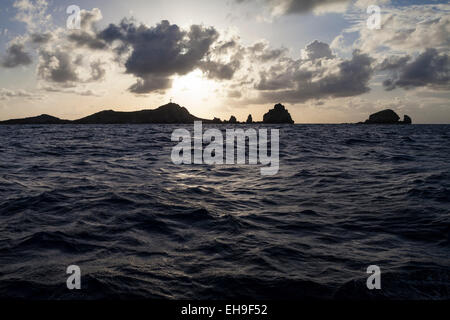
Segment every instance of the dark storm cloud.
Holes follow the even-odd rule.
[[[390,56],[392,57],[385,58],[382,63],[381,62],[377,68],[377,69],[381,71],[392,70],[396,70],[405,66],[411,58],[410,56]]]
[[[15,43],[10,45],[6,52],[6,54],[3,58],[1,64],[3,67],[8,68],[14,68],[22,65],[24,66],[29,65],[32,63],[32,59],[30,54],[26,52],[23,44],[19,43]]]
[[[99,38],[111,44],[118,40],[120,44],[115,49],[119,55],[131,51],[125,62],[126,72],[139,78],[136,84],[129,88],[134,93],[148,93],[154,90],[165,89],[171,84],[170,77],[177,74],[184,75],[202,66],[202,60],[206,57],[213,44],[219,36],[218,32],[212,27],[208,28],[198,25],[192,25],[188,31],[183,30],[165,20],[153,27],[148,27],[144,25],[137,25],[124,19],[119,25],[112,24],[98,34]],[[218,69],[216,65],[211,64],[211,75],[225,76],[227,71]],[[208,65],[203,65],[209,73]]]
[[[134,19],[124,19],[118,24],[111,24],[102,30],[97,29],[96,23],[101,19],[101,12],[95,9],[91,11],[82,11],[81,30],[71,30],[65,37],[67,45],[51,49],[40,50],[38,73],[40,79],[58,84],[58,86],[69,87],[80,83],[103,80],[105,73],[102,62],[95,62],[83,68],[83,57],[75,56],[77,48],[83,48],[94,51],[108,51],[114,53],[114,61],[124,66],[125,72],[136,77],[136,82],[128,88],[131,92],[142,94],[153,92],[162,92],[172,86],[172,80],[175,75],[184,75],[196,69],[202,70],[209,79],[227,80],[231,79],[240,66],[242,57],[241,48],[236,39],[218,41],[219,35],[215,28],[198,25],[192,25],[186,29],[182,29],[176,25],[164,20],[152,27],[137,23]],[[37,42],[44,42],[44,38],[35,36]]]
[[[306,49],[304,50],[306,55],[306,58],[312,60],[320,59],[323,58],[332,59],[336,56],[333,55],[329,45],[326,43],[321,42],[317,40],[315,40],[315,41],[307,45]]]
[[[169,89],[172,85],[172,81],[169,77],[154,75],[148,75],[143,78],[137,79],[136,83],[132,85],[129,89],[131,92],[139,94],[146,94],[152,92],[162,92],[166,89]]]
[[[111,43],[115,41],[116,40],[123,40],[126,38],[126,34],[127,34],[130,27],[133,26],[133,30],[135,31],[134,25],[131,23],[129,23],[127,19],[123,19],[121,23],[118,25],[114,24],[110,24],[108,27],[101,31],[98,35],[98,37],[109,43]]]
[[[302,13],[310,11],[315,8],[319,6],[336,3],[343,2],[348,2],[348,0],[266,0],[273,6],[280,5],[286,5],[285,14],[291,14]]]
[[[239,59],[235,59],[228,63],[222,63],[213,61],[209,61],[201,62],[200,68],[206,75],[209,79],[228,80],[232,79],[235,73],[240,67],[240,63]]]
[[[89,66],[84,69],[78,69],[84,65],[84,60],[82,55],[72,55],[70,52],[58,49],[54,50],[40,50],[40,59],[38,67],[38,76],[39,78],[48,82],[56,84],[63,88],[67,88],[75,86],[79,83],[97,82],[104,79],[106,71],[103,67],[104,63],[99,60],[91,62]],[[80,77],[79,73],[84,70],[84,76]]]
[[[200,61],[199,67],[209,79],[224,80],[228,80],[232,79],[241,66],[241,62],[243,58],[243,51],[246,50],[233,39],[228,41],[222,41],[215,43],[211,51],[204,60]],[[226,61],[221,60],[223,57],[227,57]]]
[[[30,39],[32,43],[37,44],[45,44],[49,42],[52,38],[52,34],[50,33],[33,33],[35,34],[31,34]]]
[[[283,14],[299,14],[308,12],[319,6],[343,2],[349,2],[349,0],[262,0],[265,4],[267,6],[272,9],[279,8],[281,9]],[[256,0],[234,0],[238,3],[252,2]]]
[[[76,61],[73,61],[69,53],[59,50],[54,51],[40,50],[40,63],[38,67],[38,75],[40,78],[50,82],[61,83],[67,83],[79,81],[78,76],[76,72]]]
[[[382,69],[391,71],[391,77],[383,82],[384,87],[388,90],[392,90],[398,87],[408,89],[427,86],[438,89],[450,89],[450,60],[448,55],[444,53],[440,54],[436,49],[427,49],[413,60],[408,56],[400,58],[397,58],[397,63],[387,63],[383,62],[381,65],[384,69]]]
[[[94,50],[98,50],[105,49],[107,45],[106,44],[105,42],[97,38],[93,35],[87,32],[83,31],[74,31],[68,35],[68,39],[72,42],[73,42],[78,46],[85,46],[89,48]]]
[[[281,57],[289,51],[285,48],[273,49],[269,48],[269,46],[267,42],[262,41],[256,43],[249,47],[248,48],[248,52],[256,59],[262,62],[266,62],[275,60]]]
[[[355,50],[351,59],[343,61],[337,64],[336,69],[328,72],[321,67],[320,63],[316,65],[317,69],[314,69],[314,64],[309,64],[306,69],[304,60],[290,61],[282,67],[276,66],[268,72],[261,73],[261,81],[256,85],[256,89],[261,90],[261,97],[266,101],[283,101],[295,103],[303,102],[312,99],[318,99],[330,97],[347,97],[359,95],[370,91],[368,84],[375,70],[372,67],[373,59],[367,55]]]

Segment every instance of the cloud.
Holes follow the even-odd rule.
[[[296,60],[286,59],[278,64],[273,66],[267,71],[260,73],[260,81],[256,84],[255,88],[261,91],[259,100],[267,102],[282,101],[294,103],[299,103],[314,99],[322,99],[332,97],[348,97],[360,95],[370,91],[368,84],[374,73],[374,69],[372,65],[374,61],[370,56],[359,51],[355,50],[351,59],[345,60],[334,58],[323,57],[318,60]]]
[[[80,26],[82,30],[89,31],[95,31],[96,29],[96,23],[102,20],[103,16],[100,9],[96,8],[91,9],[90,11],[86,10],[81,10],[80,15]]]
[[[97,8],[93,8],[91,11],[81,10],[80,15],[80,30],[71,30],[67,37],[69,41],[70,41],[81,47],[87,47],[94,50],[99,50],[106,49],[107,45],[105,41],[97,37],[97,29],[96,25],[103,17],[101,11]]]
[[[303,55],[304,59],[316,60],[321,58],[332,59],[335,57],[332,53],[330,46],[326,43],[320,42],[316,39],[315,41],[307,45],[306,49],[304,50],[303,51]]]
[[[341,12],[347,6],[336,6],[339,4],[348,4],[351,0],[262,0],[265,6],[269,8],[271,14],[276,16],[294,14],[300,14],[307,13],[316,9],[318,13],[325,12],[332,12],[336,11]],[[234,0],[238,3],[242,3],[249,2],[255,0]]]
[[[396,70],[400,68],[403,68],[411,58],[410,56],[391,56],[387,58],[386,58],[378,65],[377,69],[381,71],[392,70]]]
[[[40,59],[38,67],[38,74],[39,78],[49,82],[60,83],[64,83],[70,86],[70,83],[79,81],[78,75],[76,71],[76,66],[80,61],[74,60],[68,52],[63,51],[59,49],[52,51],[42,49],[40,52]]]
[[[1,65],[6,68],[14,68],[20,66],[24,66],[29,65],[32,63],[32,59],[30,54],[25,51],[24,44],[20,43],[12,43],[8,48],[5,55],[2,60]]]
[[[252,56],[252,58],[264,63],[267,62],[275,60],[285,55],[288,51],[286,48],[282,48],[274,49],[270,48],[269,44],[267,41],[263,40],[264,41],[259,41],[255,43],[251,46],[247,48],[247,50]]]
[[[221,35],[215,28],[196,24],[182,28],[165,20],[153,26],[141,24],[132,19],[127,19],[100,29],[97,24],[103,18],[100,9],[81,10],[81,30],[56,29],[51,31],[32,28],[36,21],[45,20],[47,4],[44,0],[17,0],[16,9],[22,14],[20,19],[30,27],[22,44],[11,46],[2,63],[10,67],[31,64],[31,57],[24,48],[37,48],[39,55],[37,74],[41,83],[60,90],[79,92],[85,83],[99,82],[106,78],[108,67],[133,76],[135,80],[128,90],[137,94],[163,93],[172,86],[174,77],[185,75],[195,70],[201,70],[206,78],[224,82],[223,89],[228,97],[236,99],[255,94],[262,101],[283,101],[296,103],[333,97],[354,97],[370,91],[369,82],[376,71],[390,75],[385,82],[385,88],[391,90],[397,87],[406,89],[421,86],[440,88],[448,86],[447,54],[443,54],[449,47],[449,18],[443,14],[445,10],[438,6],[434,15],[429,12],[431,7],[421,11],[414,7],[406,7],[406,14],[393,7],[384,8],[382,30],[370,30],[365,27],[366,11],[363,19],[355,19],[360,38],[351,46],[343,35],[334,38],[333,49],[347,46],[348,52],[333,51],[327,43],[316,40],[306,46],[299,59],[291,58],[287,48],[274,48],[264,39],[245,47],[236,35],[230,38],[226,32]],[[307,1],[285,0],[261,0],[275,14],[298,14],[337,4],[346,5],[348,1],[331,0]],[[431,51],[416,55],[421,43],[433,44]],[[373,57],[386,57],[385,49],[390,56],[375,65]],[[355,4],[361,7],[369,2],[361,0]],[[336,56],[336,52],[349,58],[343,59]],[[386,3],[388,0],[381,0],[377,3]],[[352,52],[353,47],[362,49]],[[256,0],[240,0],[244,2]]]
[[[53,37],[51,33],[49,32],[45,33],[34,33],[30,35],[30,41],[35,44],[40,44],[38,45],[49,43],[52,38]]]
[[[47,12],[48,5],[47,1],[43,0],[18,0],[14,2],[13,6],[17,11],[15,18],[18,21],[25,23],[29,32],[35,32],[40,29],[45,28],[50,23],[51,17]]]
[[[79,84],[94,82],[98,82],[104,79],[106,74],[106,71],[104,67],[105,63],[100,60],[94,60],[86,63],[83,55],[72,53],[68,51],[58,48],[53,50],[43,49],[40,50],[40,55],[37,74],[40,79],[55,85],[59,85],[63,88],[75,87]]]
[[[391,0],[358,0],[354,3],[355,7],[359,8],[363,10],[366,10],[369,6],[374,5],[378,5],[378,6],[390,4]]]
[[[237,99],[242,97],[242,93],[240,91],[236,90],[230,90],[227,95],[228,97],[233,99]]]
[[[228,80],[232,79],[235,73],[240,67],[240,63],[239,59],[234,59],[228,63],[223,63],[212,61],[205,61],[200,64],[200,68],[206,75],[209,79]]]
[[[395,8],[391,7],[383,8],[381,26],[381,30],[371,30],[367,28],[365,19],[361,19],[362,21],[354,26],[350,31],[354,31],[359,32],[360,36],[355,45],[365,52],[378,53],[383,54],[388,51],[395,51],[409,53],[417,52],[423,48],[435,48],[441,51],[450,49],[450,12],[448,6],[430,5],[416,6],[412,5],[399,8]]]
[[[97,50],[101,50],[106,48],[106,44],[103,40],[98,39],[93,35],[85,31],[74,31],[68,35],[68,39],[73,42],[78,46],[85,46],[91,49]]]
[[[102,95],[90,89],[80,88],[75,89],[71,88],[64,88],[52,86],[47,85],[47,86],[42,87],[41,85],[40,90],[42,90],[48,92],[66,94],[74,94],[82,96],[90,96],[99,97]]]
[[[104,79],[106,72],[106,71],[103,67],[104,63],[99,60],[93,62],[92,61],[90,65],[91,69],[91,75],[89,81],[88,79],[88,83],[90,81],[96,82]]]
[[[132,92],[138,94],[147,94],[151,92],[163,93],[165,89],[169,89],[172,85],[172,81],[169,77],[154,75],[147,75],[137,79],[136,83],[132,85],[129,89]]]
[[[244,57],[244,53],[245,49],[238,43],[237,38],[225,41],[217,41],[211,49],[204,60],[200,61],[199,66],[208,79],[223,80],[231,80],[234,76],[236,72],[240,69],[242,60]]]
[[[112,58],[113,56],[105,42],[97,37],[97,33],[96,23],[102,19],[102,14],[99,9],[95,8],[90,11],[81,10],[81,30],[71,30],[64,28],[60,28],[50,31],[31,34],[28,38],[30,42],[37,44],[39,58],[37,68],[37,74],[40,86],[46,88],[52,88],[52,91],[62,91],[80,86],[86,83],[99,82],[104,80],[106,76],[106,61]]]
[[[408,89],[419,87],[429,87],[437,89],[441,89],[450,90],[450,60],[447,54],[441,54],[435,49],[429,49],[419,55],[411,62],[411,57],[408,56],[384,60],[380,68],[391,72],[391,77],[383,82],[384,87],[388,90],[392,90],[398,87]]]
[[[206,27],[199,25],[193,25],[187,30],[183,30],[175,24],[171,24],[165,20],[153,27],[148,27],[142,24],[139,25],[124,19],[119,25],[112,24],[99,33],[99,38],[112,45],[116,41],[121,43],[114,49],[119,56],[129,53],[124,64],[127,73],[132,74],[138,78],[136,83],[130,87],[130,91],[136,93],[148,93],[155,90],[162,90],[168,88],[171,83],[171,77],[175,75],[184,75],[201,66],[212,74],[221,74],[214,64],[206,65],[202,63],[213,44],[219,37],[218,32],[212,27]]]
[[[24,98],[32,100],[38,99],[42,99],[42,96],[38,94],[32,93],[22,89],[18,90],[13,90],[4,88],[0,88],[0,100],[9,100],[13,98]]]

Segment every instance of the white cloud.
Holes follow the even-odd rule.
[[[377,54],[389,52],[414,53],[421,51],[425,48],[434,48],[440,50],[449,50],[450,46],[450,5],[425,5],[419,6],[413,5],[399,8],[389,7],[383,8],[382,13],[381,29],[377,30],[372,30],[366,27],[366,13],[352,13],[348,16],[358,22],[355,25],[347,30],[347,32],[359,32],[360,38],[355,42],[355,46],[366,52]]]
[[[0,100],[8,100],[16,98],[23,98],[31,100],[39,100],[43,98],[43,95],[36,93],[31,92],[21,89],[15,90],[4,88],[0,88]]]
[[[358,0],[353,4],[357,7],[363,10],[366,10],[369,6],[374,5],[383,6],[388,4],[392,1],[390,0]]]
[[[329,13],[345,13],[349,5],[349,2],[343,2],[338,2],[321,5],[320,5],[313,10],[314,14],[319,15],[321,15]]]
[[[28,32],[35,32],[43,28],[47,28],[51,20],[51,16],[47,12],[48,4],[46,0],[18,0],[14,2],[13,6],[17,11],[15,19],[26,24]]]

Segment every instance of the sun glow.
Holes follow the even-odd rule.
[[[207,79],[200,70],[196,70],[184,76],[177,76],[173,81],[172,89],[168,92],[173,101],[184,105],[188,105],[192,108],[197,109],[198,111],[202,110],[201,106],[210,100],[212,102],[216,100],[219,92],[220,92],[220,84],[213,80]]]

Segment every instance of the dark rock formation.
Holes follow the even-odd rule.
[[[219,118],[215,117],[210,123],[215,124],[222,124],[222,120]]]
[[[181,123],[185,124],[192,123],[195,121],[201,121],[203,120],[190,114],[188,110],[185,108],[173,103],[168,104],[153,110],[145,110],[133,112],[116,112],[111,110],[103,111],[87,117],[73,121],[77,124],[149,124],[153,123],[170,124]]]
[[[118,112],[111,110],[103,111],[75,121],[63,120],[48,115],[44,115],[37,117],[21,119],[11,120],[0,122],[0,124],[6,125],[13,124],[190,124],[196,121],[203,121],[207,123],[211,123],[211,120],[205,120],[191,115],[187,109],[176,104],[171,103],[152,110],[145,110],[133,112]]]
[[[369,119],[364,122],[364,124],[411,124],[412,122],[411,118],[405,114],[404,121],[400,121],[399,122],[400,118],[397,114],[397,113],[390,109],[386,109],[386,110],[381,111],[374,114],[370,115]]]
[[[412,124],[412,121],[411,116],[410,118],[407,114],[406,116],[405,114],[403,123],[406,124]]]
[[[235,116],[231,116],[229,121],[227,121],[231,124],[236,124],[237,122],[237,120]]]
[[[383,124],[398,123],[398,122],[400,118],[393,110],[388,109],[376,113],[371,115],[370,116],[366,123],[381,124]]]
[[[67,120],[62,120],[58,118],[48,115],[44,114],[36,117],[33,117],[21,119],[14,119],[1,122],[0,123],[0,124],[9,125],[30,124],[66,124],[71,122]]]
[[[286,108],[281,104],[276,104],[278,105],[275,105],[274,109],[269,110],[269,112],[265,114],[263,119],[263,123],[268,124],[294,124],[294,122],[291,117],[291,116]]]
[[[216,124],[239,124],[235,116],[231,116],[229,121],[222,121],[218,117],[212,120],[202,119],[194,116],[185,108],[174,103],[170,103],[153,110],[145,110],[130,112],[118,112],[111,110],[102,111],[94,114],[74,121],[66,120],[62,120],[58,118],[47,115],[43,115],[29,118],[0,121],[0,125],[40,124],[191,124],[196,121],[201,121],[205,123]],[[283,105],[277,104],[274,108],[264,115],[264,119],[263,123],[272,124],[292,124],[294,123],[288,111]],[[254,122],[251,114],[249,115],[246,123],[250,124]]]

